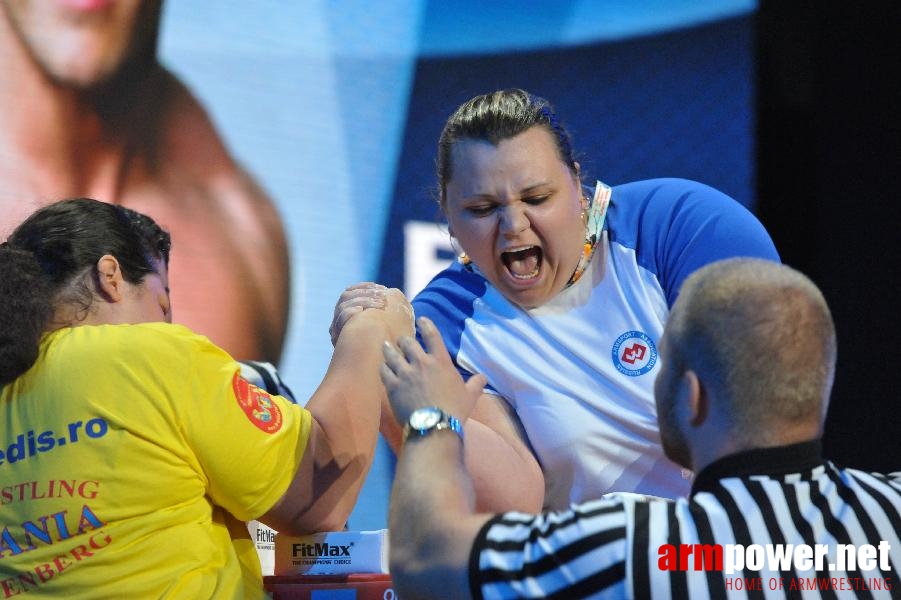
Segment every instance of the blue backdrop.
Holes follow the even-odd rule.
[[[300,399],[311,395],[325,371],[331,349],[327,331],[334,303],[344,286],[370,279],[413,291],[448,258],[445,235],[436,227],[436,208],[432,199],[434,147],[446,116],[467,97],[502,87],[522,87],[552,100],[572,133],[586,174],[613,184],[646,177],[677,176],[699,179],[723,190],[749,206],[754,206],[753,17],[756,3],[748,0],[558,1],[430,1],[426,0],[307,2],[169,0],[164,9],[160,48],[163,62],[186,82],[206,107],[231,150],[276,201],[289,237],[293,279],[290,329],[280,370]],[[355,529],[383,528],[393,460],[382,446],[350,524]]]

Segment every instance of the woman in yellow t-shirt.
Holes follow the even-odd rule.
[[[240,376],[240,364],[208,339],[174,323],[168,288],[169,235],[148,217],[123,207],[88,199],[74,199],[51,204],[28,217],[0,248],[0,518],[0,597],[28,592],[71,597],[160,597],[201,598],[260,597],[264,595],[256,552],[243,521],[257,519],[281,532],[298,533],[343,528],[373,458],[384,392],[378,377],[382,342],[412,332],[412,314],[402,294],[371,283],[348,287],[336,305],[336,320],[342,324],[325,379],[303,408],[253,385]],[[224,300],[209,289],[210,310]]]

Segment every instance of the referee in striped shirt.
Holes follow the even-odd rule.
[[[666,501],[616,493],[557,513],[492,515],[476,513],[471,480],[463,465],[460,419],[464,419],[485,382],[478,374],[464,384],[450,361],[436,328],[425,318],[418,323],[425,350],[413,338],[401,338],[396,346],[385,344],[382,376],[398,421],[406,424],[407,438],[399,460],[390,511],[392,577],[401,598],[641,598],[901,598],[901,473],[886,475],[838,468],[821,457],[820,439],[833,377],[836,352],[834,325],[822,294],[808,278],[786,266],[755,259],[731,259],[706,266],[687,279],[666,325],[660,345],[661,368],[654,388],[663,448],[671,459],[697,473],[689,499]]]

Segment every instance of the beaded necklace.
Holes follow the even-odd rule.
[[[568,288],[579,280],[585,271],[593,256],[601,236],[606,215],[612,191],[610,187],[597,180],[593,197],[586,211],[586,234],[582,254],[575,270],[564,288]]]

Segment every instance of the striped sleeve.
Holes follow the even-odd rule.
[[[574,505],[567,510],[534,515],[507,513],[489,521],[476,538],[470,561],[470,585],[474,597],[489,600],[505,598],[537,598],[562,599],[592,597],[623,597],[625,591],[626,553],[626,511],[621,503],[609,500],[598,500],[580,505]]]
[[[829,462],[817,466],[775,476],[722,477],[694,494],[690,500],[638,502],[618,493],[562,511],[535,516],[511,513],[496,517],[479,533],[470,559],[470,583],[474,598],[651,598],[658,600],[685,598],[792,598],[802,596],[816,598],[871,598],[896,597],[901,559],[901,483],[898,476],[837,469]],[[879,564],[844,563],[844,547],[879,546]],[[792,548],[799,545],[824,551],[824,565],[792,561]]]

